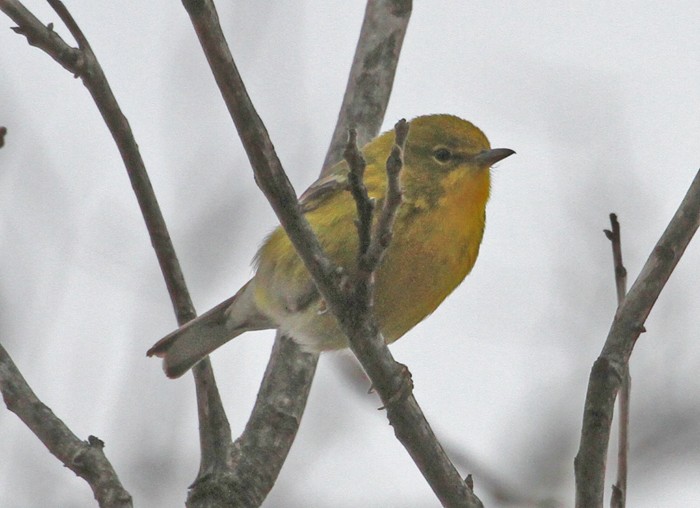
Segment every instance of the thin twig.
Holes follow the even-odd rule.
[[[617,311],[601,354],[594,364],[590,375],[584,410],[580,446],[575,460],[576,508],[603,507],[606,461],[615,398],[623,379],[625,369],[637,339],[644,329],[644,323],[665,284],[700,224],[700,171],[698,171],[685,197],[649,257],[632,287]]]
[[[625,365],[624,372],[619,394],[618,410],[618,457],[617,480],[613,487],[613,491],[610,504],[612,508],[624,508],[626,504],[629,440],[630,402],[631,377],[629,371],[629,365]],[[621,305],[627,290],[627,271],[623,262],[622,255],[620,225],[616,214],[610,213],[611,230],[604,230],[606,237],[611,241],[613,256],[617,298],[617,305]]]
[[[0,0],[0,9],[18,24],[13,30],[27,38],[29,44],[39,48],[76,76],[80,77],[93,98],[114,139],[126,168],[145,221],[179,321],[182,324],[192,319],[195,314],[171,240],[132,131],[115,98],[100,65],[87,40],[64,5],[58,0],[49,1],[79,43],[80,49],[69,46],[52,28],[52,24],[45,26],[17,0]]]
[[[341,328],[348,338],[351,349],[357,357],[371,381],[374,389],[379,395],[387,412],[387,416],[399,440],[407,450],[439,499],[444,506],[482,506],[480,501],[459,474],[435,436],[413,395],[410,374],[405,366],[395,361],[380,332],[372,311],[372,296],[374,284],[374,272],[379,265],[390,240],[394,219],[401,201],[399,178],[403,163],[403,150],[408,131],[408,124],[403,120],[395,125],[395,144],[387,161],[387,189],[383,207],[375,229],[365,251],[359,250],[360,270],[350,286],[352,290],[346,306],[343,302],[326,301],[338,319]],[[358,227],[359,232],[372,230],[372,217],[365,214]],[[359,200],[367,199],[361,181],[355,183],[353,194]],[[356,150],[348,145],[346,159],[351,167],[357,160]],[[369,207],[365,203],[357,202],[358,210]],[[351,173],[362,173],[351,169]]]
[[[50,0],[51,5],[76,39],[80,49],[69,47],[52,29],[52,25],[45,26],[18,2],[13,0],[0,0],[0,8],[18,24],[16,32],[26,36],[29,43],[43,50],[82,81],[90,93],[114,139],[125,166],[140,208],[174,308],[178,323],[183,324],[194,318],[196,314],[166,225],[132,131],[114,96],[104,73],[86,38],[71,15],[59,0]],[[231,443],[231,434],[208,358],[193,369],[197,394],[200,423],[200,437],[203,453],[201,469],[210,470],[212,464],[226,461]]]
[[[168,230],[136,142],[127,120],[120,108],[98,61],[84,35],[60,0],[48,0],[76,39],[82,52],[83,67],[80,76],[93,98],[118,146],[143,216],[173,304],[178,323],[182,325],[197,316],[188,291],[180,265],[170,238]],[[225,462],[228,458],[232,440],[230,428],[217,387],[211,364],[207,358],[193,369],[197,397],[201,454],[200,472],[208,472],[215,469],[215,464]]]
[[[57,14],[78,44],[79,49],[88,51],[94,56],[92,49],[87,39],[70,12],[68,10],[61,0],[47,0],[47,2]]]
[[[369,197],[368,192],[363,179],[366,166],[366,162],[357,144],[357,132],[354,128],[349,130],[347,146],[344,152],[344,158],[348,164],[349,168],[348,179],[350,190],[356,205],[358,217],[356,220],[356,226],[358,231],[359,247],[359,258],[363,257],[368,250],[372,239],[372,220],[375,202]]]
[[[16,33],[25,36],[29,44],[42,50],[75,76],[80,74],[82,67],[81,51],[71,47],[53,30],[53,23],[44,26],[31,12],[26,9],[22,3],[16,0],[0,0],[0,9],[19,26],[10,28]]]
[[[384,203],[370,244],[366,251],[361,254],[359,265],[361,271],[374,272],[379,266],[392,239],[394,222],[402,199],[402,193],[400,185],[400,173],[403,167],[403,157],[409,126],[405,119],[401,119],[395,126],[395,143],[386,164],[387,182],[387,188]]]
[[[91,435],[87,441],[82,441],[44,404],[40,401],[31,389],[4,348],[0,344],[0,390],[7,408],[16,414],[50,451],[55,456],[68,468],[83,479],[89,484],[100,507],[107,508],[132,508],[132,500],[130,494],[125,490],[112,466],[104,454],[104,442]]]
[[[278,338],[274,352],[284,351],[289,359],[271,358],[254,410],[254,416],[249,420],[263,426],[266,433],[255,432],[262,427],[247,428],[225,460],[211,461],[211,467],[202,468],[188,495],[187,506],[230,506],[231,496],[249,498],[249,505],[259,505],[273,486],[296,433],[317,361],[317,355],[302,353],[294,344],[288,343],[282,349]],[[253,108],[232,57],[219,22],[218,13],[210,0],[183,0],[183,4],[188,13],[203,50],[256,174],[256,180],[267,196],[276,185],[288,191],[277,200],[271,197],[273,207],[280,217],[290,217],[289,221],[282,220],[284,226],[310,231],[308,223],[300,216],[296,196],[283,170],[261,120]],[[277,406],[282,401],[294,401],[296,406],[280,407],[280,412],[292,414],[294,418],[282,420],[284,424],[297,420],[291,433],[279,427],[280,419],[265,420],[255,417],[265,412],[268,405],[260,397],[274,392],[280,397],[273,397]],[[252,462],[254,467],[244,467],[250,453],[268,457],[268,463]],[[287,386],[275,381],[298,374],[302,380],[299,384]],[[324,259],[319,244],[315,244],[316,257]],[[331,265],[326,263],[321,270],[333,272]],[[281,371],[272,376],[271,366]],[[260,435],[269,436],[264,442],[259,440]],[[221,492],[229,493],[222,497]],[[246,456],[240,450],[246,450]]]
[[[256,182],[269,201],[285,231],[298,231],[299,235],[289,235],[296,250],[304,249],[315,261],[306,267],[315,279],[335,280],[337,276],[336,268],[325,255],[306,218],[301,214],[296,194],[278,158],[263,122],[254,108],[231,54],[219,22],[218,14],[211,0],[183,0],[183,4],[187,10],[218,85],[254,172]],[[328,288],[335,296],[340,297],[339,290]]]
[[[618,305],[621,304],[625,297],[627,288],[627,271],[623,263],[621,245],[620,225],[618,220],[616,214],[610,213],[611,230],[604,230],[605,235],[611,242],[613,256],[617,298]]]

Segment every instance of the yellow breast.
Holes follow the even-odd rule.
[[[393,342],[435,310],[440,304],[464,279],[471,270],[477,258],[485,224],[485,207],[489,194],[489,170],[475,174],[466,174],[459,170],[447,176],[443,185],[444,194],[433,204],[407,202],[403,204],[397,221],[393,240],[386,257],[377,274],[375,312],[387,342]]]

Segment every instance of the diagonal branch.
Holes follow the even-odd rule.
[[[628,462],[631,377],[629,371],[630,366],[626,365],[621,384],[619,396],[618,433],[617,480],[613,487],[613,492],[610,503],[611,508],[624,508],[626,504]],[[604,230],[605,235],[611,242],[613,256],[617,298],[618,306],[623,302],[627,289],[627,271],[623,263],[622,254],[620,226],[616,214],[610,213],[611,230]]]
[[[130,508],[132,504],[131,496],[123,487],[114,469],[104,454],[104,442],[93,436],[89,436],[88,441],[82,441],[44,404],[40,401],[31,389],[4,348],[0,344],[0,391],[9,410],[15,413],[42,442],[64,465],[89,484],[100,507],[107,508]]]
[[[405,369],[394,361],[376,328],[372,329],[373,319],[361,319],[362,313],[347,303],[337,270],[323,252],[318,241],[300,209],[295,192],[285,174],[262,122],[252,105],[221,30],[213,4],[207,1],[183,0],[191,19],[254,171],[257,183],[267,198],[327,304],[338,320],[342,330],[349,338],[355,352],[384,402],[391,422],[400,440],[408,450],[443,504],[450,506],[479,506],[479,502],[445,455],[444,451],[435,438],[410,391],[405,395]],[[358,328],[360,321],[370,326]],[[365,347],[365,343],[371,343],[374,347]]]
[[[295,232],[290,238],[297,251],[304,250],[314,261],[307,267],[314,278],[330,281],[336,280],[336,269],[326,257],[307,220],[301,213],[296,194],[282,166],[263,123],[253,106],[231,54],[219,22],[218,14],[211,0],[183,0],[183,4],[186,8],[218,85],[254,172],[256,183],[265,195],[285,230]],[[328,291],[336,298],[340,298],[340,293],[335,284],[329,283]]]
[[[576,508],[603,507],[606,460],[615,399],[636,340],[644,329],[644,323],[660,293],[700,224],[700,171],[698,171],[683,200],[646,262],[639,275],[617,311],[601,354],[594,364],[590,375],[584,410],[580,446],[575,460]]]
[[[70,47],[52,29],[52,25],[45,26],[16,0],[0,0],[0,8],[18,24],[14,31],[26,36],[29,43],[41,49],[81,80],[90,93],[114,139],[125,166],[140,208],[174,308],[178,323],[183,324],[196,316],[175,251],[142,158],[127,119],[122,112],[114,96],[104,73],[86,38],[69,12],[59,0],[48,0],[78,43],[79,49]],[[206,456],[211,457],[211,462],[224,461],[227,456],[227,447],[221,443],[231,443],[231,434],[208,358],[194,369],[200,421],[200,438],[202,449],[210,451]]]
[[[199,478],[193,487],[188,505],[195,499],[203,500],[209,494],[226,489],[231,499],[245,506],[256,506],[262,503],[274,483],[294,439],[306,402],[319,355],[302,353],[296,345],[286,337],[278,335],[251,416],[244,432],[236,441],[232,454],[230,467],[222,467],[220,478],[208,477],[206,482]],[[347,131],[349,118],[360,131],[362,144],[378,134],[388,101],[398,58],[410,13],[410,2],[390,0],[370,0],[367,5],[365,16],[341,110],[333,139],[342,139]],[[183,1],[230,112],[240,105],[239,93],[245,94],[239,75],[235,81],[229,81],[231,72],[238,74],[226,44],[213,3],[208,1]],[[322,175],[341,159],[342,145],[331,144]],[[243,115],[239,131],[253,127],[249,120],[251,112],[257,117],[251,106]],[[254,150],[257,142],[254,135],[242,139],[246,147],[252,143]],[[267,137],[260,121],[256,135]]]
[[[179,322],[183,324],[193,318],[195,314],[171,240],[132,131],[114,96],[104,73],[86,38],[71,15],[60,0],[47,0],[78,42],[79,48],[70,47],[53,29],[53,24],[44,25],[17,0],[0,0],[0,9],[18,24],[12,30],[26,37],[29,44],[37,47],[46,53],[75,76],[80,78],[94,100],[117,145],[135,193],[162,270]]]

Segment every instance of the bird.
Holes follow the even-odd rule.
[[[418,116],[410,121],[400,179],[402,201],[397,213],[391,241],[375,274],[374,314],[386,344],[393,343],[434,311],[471,271],[477,259],[485,227],[485,211],[490,192],[490,170],[493,165],[516,152],[507,148],[492,149],[485,134],[472,123],[450,114]],[[317,352],[342,349],[349,346],[333,315],[329,312],[314,282],[283,228],[279,226],[265,238],[254,259],[255,274],[235,295],[161,339],[146,354],[163,358],[163,369],[168,377],[179,378],[198,362],[223,344],[248,331],[276,329],[289,336],[304,350]],[[356,273],[358,261],[357,207],[349,190],[348,163],[341,160],[327,174],[312,184],[299,198],[299,205],[329,259],[349,277]],[[368,142],[361,150],[366,162],[364,183],[370,196],[380,208],[386,193],[387,181],[385,164],[394,144],[393,131],[387,131]]]

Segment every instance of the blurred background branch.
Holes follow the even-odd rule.
[[[649,257],[632,287],[617,311],[601,354],[595,362],[591,371],[585,403],[580,445],[575,461],[576,495],[576,508],[598,507],[603,505],[607,453],[612,422],[614,402],[624,377],[632,351],[639,336],[644,330],[644,324],[653,306],[700,224],[700,171],[698,171],[683,200]]]

